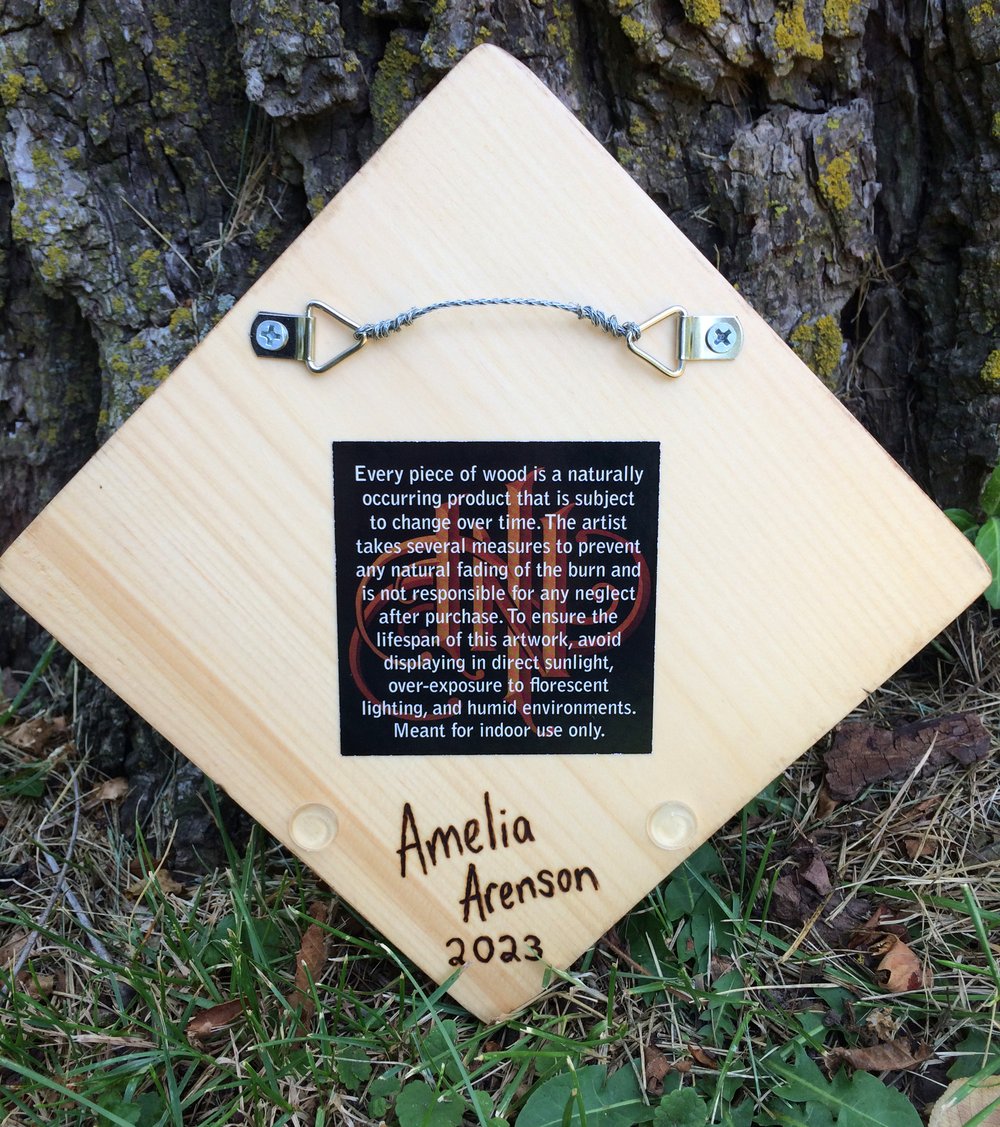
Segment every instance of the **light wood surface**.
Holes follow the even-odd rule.
[[[19,603],[438,982],[450,976],[448,938],[537,935],[544,961],[469,963],[450,990],[455,999],[486,1020],[516,1009],[538,993],[546,963],[565,968],[696,846],[929,640],[985,588],[989,576],[969,544],[556,99],[525,68],[494,47],[480,47],[457,67],[170,378],[61,493],[0,561],[0,583]],[[618,439],[660,442],[661,470],[652,755],[345,757],[340,755],[331,483],[331,441],[346,440]],[[534,295],[581,301],[641,322],[676,301],[694,312],[737,314],[745,327],[745,349],[735,362],[694,364],[671,381],[588,324],[546,310],[454,310],[429,316],[317,378],[298,363],[257,359],[248,345],[248,329],[258,310],[300,311],[316,297],[363,321],[443,298]],[[529,819],[535,840],[477,856],[483,881],[515,880],[544,868],[592,867],[601,889],[518,904],[473,927],[459,918],[468,856],[400,877],[401,814],[409,802],[422,832],[482,817],[486,791],[495,807]],[[647,834],[647,816],[664,801],[682,803],[695,814],[697,833],[683,849],[658,849]],[[334,811],[339,832],[320,850],[302,849],[320,821],[293,820],[307,803]]]

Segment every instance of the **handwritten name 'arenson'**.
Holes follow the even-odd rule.
[[[508,824],[504,807],[495,816],[489,791],[483,794],[483,820],[471,816],[460,829],[457,825],[435,826],[429,836],[422,837],[412,806],[406,802],[402,812],[399,855],[401,876],[404,880],[416,862],[425,876],[443,859],[499,850],[536,841],[530,821],[519,814]],[[468,864],[463,895],[458,899],[464,923],[476,917],[483,923],[497,910],[510,910],[530,899],[548,899],[575,891],[600,890],[598,878],[590,866],[553,869],[544,868],[515,880],[481,882],[476,864],[473,860]]]

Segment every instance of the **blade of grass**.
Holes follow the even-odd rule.
[[[1000,972],[985,928],[982,909],[970,884],[964,884],[962,889],[965,906],[971,920],[979,943],[989,966],[994,984],[1000,992]]]
[[[52,638],[41,655],[32,671],[23,685],[10,704],[0,715],[0,727],[5,726],[17,713],[34,686],[50,665],[59,644],[56,639]]]
[[[116,1127],[134,1127],[133,1123],[127,1121],[79,1093],[73,1091],[52,1078],[44,1075],[5,1056],[0,1056],[0,1065],[30,1081],[43,1089],[55,1092],[76,1104],[85,1107]]]

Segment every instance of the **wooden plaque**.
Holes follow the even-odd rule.
[[[158,391],[43,512],[0,561],[0,584],[54,635],[440,983],[462,968],[450,993],[484,1020],[515,1010],[540,991],[546,966],[566,967],[685,856],[948,623],[987,586],[986,568],[970,545],[560,103],[522,66],[494,47],[480,47],[455,69]],[[640,322],[673,304],[741,320],[744,348],[730,363],[693,362],[672,380],[592,325],[547,308],[445,309],[359,351],[325,374],[253,354],[248,333],[260,311],[300,312],[315,298],[364,321],[437,300],[522,295],[585,303]],[[331,323],[316,342],[317,356],[351,344]],[[641,340],[652,352],[673,347],[652,328]]]

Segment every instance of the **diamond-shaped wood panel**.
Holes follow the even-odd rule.
[[[965,540],[553,96],[508,55],[482,46],[460,64],[158,391],[49,506],[0,561],[1,585],[70,649],[439,982],[464,967],[450,992],[477,1015],[490,1019],[522,1005],[540,989],[546,965],[567,966],[710,833],[952,619],[988,582],[982,562]],[[442,309],[314,376],[300,362],[256,357],[248,336],[260,311],[302,312],[316,298],[361,321],[437,300],[489,296],[535,296],[588,304],[640,322],[672,305],[740,320],[743,351],[727,363],[691,361],[681,379],[669,379],[611,336],[551,308]],[[316,344],[317,356],[351,343],[331,323]],[[641,338],[652,354],[672,350],[667,323]]]

